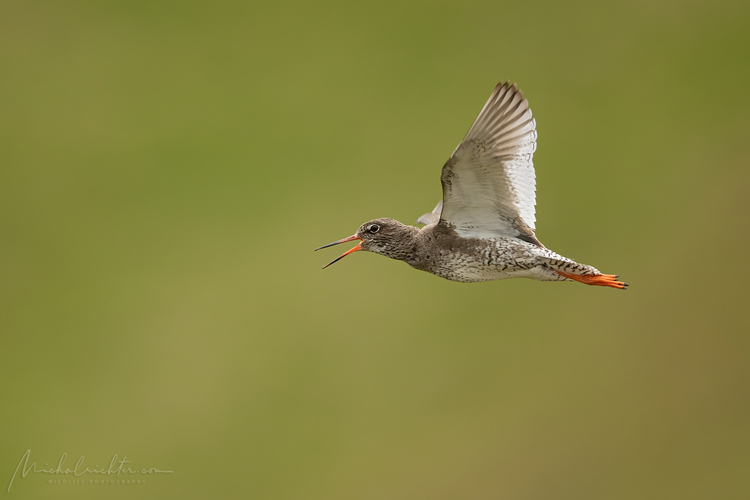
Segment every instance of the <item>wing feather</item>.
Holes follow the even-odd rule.
[[[442,209],[444,201],[440,200],[432,212],[427,213],[418,218],[416,222],[424,225],[434,224],[439,222]]]
[[[534,234],[535,212],[535,175],[532,158],[536,147],[537,131],[528,102],[516,86],[505,82],[497,86],[466,135],[443,168],[441,179],[443,187],[443,205],[439,223],[450,225],[462,236],[484,238],[502,236],[520,238],[540,245]]]

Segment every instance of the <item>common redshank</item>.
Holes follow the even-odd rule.
[[[463,140],[443,167],[441,177],[443,197],[433,211],[420,217],[416,223],[426,225],[420,228],[406,225],[389,218],[374,219],[361,225],[354,235],[320,247],[316,250],[356,240],[361,242],[328,264],[323,269],[355,251],[368,251],[406,262],[413,267],[452,281],[475,282],[516,278],[529,278],[542,281],[576,281],[586,284],[625,289],[627,284],[617,280],[618,276],[602,274],[594,267],[576,262],[547,249],[535,236],[535,174],[532,159],[536,146],[537,133],[528,102],[516,85],[505,82],[497,85]]]

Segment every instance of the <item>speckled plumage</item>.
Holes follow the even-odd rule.
[[[444,225],[430,224],[421,229],[403,224],[393,219],[381,218],[367,222],[360,227],[355,235],[361,240],[360,249],[404,261],[412,267],[452,281],[465,282],[475,282],[524,277],[544,281],[572,281],[554,271],[555,269],[571,273],[585,275],[600,274],[595,268],[575,262],[545,248],[519,239],[503,237],[491,238],[466,238],[458,236],[454,229]],[[374,234],[367,230],[375,224],[380,228]]]
[[[628,285],[616,280],[616,276],[602,274],[593,267],[575,262],[547,249],[534,234],[535,212],[535,174],[532,159],[536,146],[536,126],[526,100],[514,84],[501,83],[495,89],[467,134],[442,169],[443,198],[433,211],[420,217],[417,222],[427,224],[422,228],[405,225],[393,219],[381,218],[364,223],[354,235],[318,248],[323,248],[349,241],[360,240],[359,244],[333,261],[330,265],[352,252],[360,250],[368,251],[406,262],[411,266],[449,280],[461,282],[477,282],[521,277],[544,281],[574,281],[623,289]]]

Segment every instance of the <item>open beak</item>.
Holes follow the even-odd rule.
[[[322,268],[324,269],[346,256],[354,252],[362,249],[361,242],[362,238],[358,237],[355,233],[355,235],[351,236],[317,248],[314,250],[316,251],[320,249],[325,248],[347,242],[355,240],[360,240],[360,243],[337,258]]]

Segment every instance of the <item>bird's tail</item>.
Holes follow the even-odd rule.
[[[588,285],[605,286],[621,289],[626,289],[627,283],[618,280],[618,276],[614,275],[602,274],[594,267],[576,262],[553,252],[549,251],[545,256],[549,269],[553,271],[558,275],[569,280],[577,281]]]

